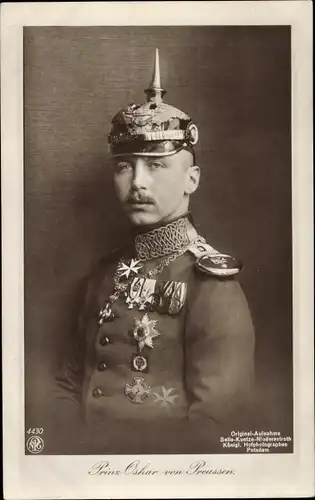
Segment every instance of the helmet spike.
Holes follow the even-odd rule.
[[[158,105],[162,102],[162,99],[166,92],[161,86],[160,70],[159,59],[159,49],[156,47],[154,66],[152,79],[149,88],[146,89],[145,92],[147,95],[147,101],[154,103]]]
[[[151,87],[153,88],[160,89],[161,87],[160,73],[159,56],[159,50],[160,49],[156,48],[154,65],[154,69],[152,78]]]

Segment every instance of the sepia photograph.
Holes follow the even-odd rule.
[[[242,2],[107,2],[4,5],[1,11],[1,75],[3,251],[3,382],[5,499],[12,500],[115,498],[216,498],[311,496],[314,480],[313,290],[311,25],[309,1],[246,1]]]
[[[32,434],[38,428],[45,443],[42,453],[246,453],[250,451],[292,452],[294,443],[292,395],[292,291],[290,26],[168,26],[110,27],[24,27],[24,89],[25,353],[26,443],[42,445]]]

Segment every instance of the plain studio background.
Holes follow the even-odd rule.
[[[144,91],[151,79],[155,47],[160,49],[162,85],[167,91],[164,101],[188,113],[199,126],[200,141],[197,147],[197,162],[202,169],[201,186],[192,201],[192,209],[199,230],[211,245],[242,260],[246,267],[239,277],[251,307],[256,330],[257,414],[261,414],[261,429],[291,432],[292,424],[291,191],[290,28],[285,26],[251,27],[38,27],[25,29],[25,233],[25,320],[26,426],[40,427],[48,385],[64,352],[76,314],[77,285],[90,269],[90,265],[118,244],[128,227],[117,204],[113,190],[107,148],[107,136],[112,116],[130,102],[145,102]]]

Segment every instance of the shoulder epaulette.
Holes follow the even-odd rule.
[[[196,267],[201,271],[212,276],[223,277],[229,277],[238,274],[242,270],[243,266],[241,262],[236,258],[227,254],[221,253],[209,245],[203,240],[201,240],[194,243],[189,247],[189,251],[196,257]]]

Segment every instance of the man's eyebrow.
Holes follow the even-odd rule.
[[[154,162],[158,162],[165,163],[165,160],[163,158],[159,157],[147,157],[147,160],[146,161],[151,163]]]

